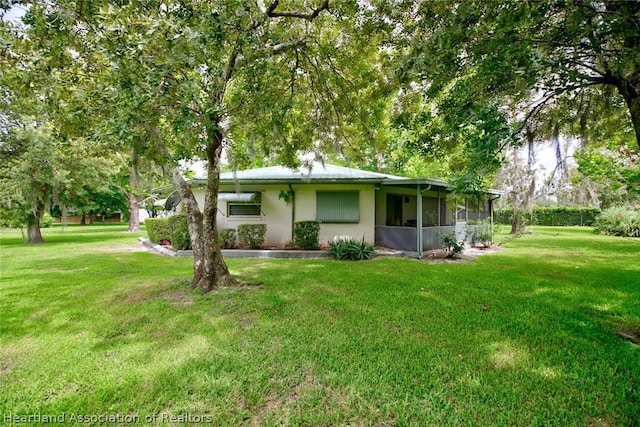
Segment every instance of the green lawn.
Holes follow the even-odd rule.
[[[599,236],[581,228],[534,228],[534,234],[509,241],[501,252],[458,263],[431,263],[405,259],[379,259],[356,263],[321,260],[229,260],[230,269],[245,281],[260,285],[249,289],[226,289],[203,296],[186,288],[192,260],[130,250],[138,235],[125,233],[125,227],[110,225],[45,229],[46,245],[23,245],[19,232],[2,230],[0,253],[0,422],[23,415],[63,416],[67,424],[88,415],[99,421],[156,417],[158,423],[207,420],[217,425],[490,425],[627,426],[640,424],[640,348],[618,337],[617,330],[640,330],[640,240]]]

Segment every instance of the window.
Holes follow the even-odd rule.
[[[262,212],[261,205],[261,193],[221,193],[219,196],[219,200],[227,201],[227,214],[229,217],[238,216],[261,216]]]
[[[359,216],[359,191],[318,191],[316,194],[316,219],[324,223],[358,223],[360,219]]]
[[[228,216],[261,216],[261,206],[255,202],[251,203],[243,202],[228,202]]]

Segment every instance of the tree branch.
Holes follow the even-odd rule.
[[[600,69],[596,68],[596,66],[587,64],[583,62],[573,59],[569,58],[565,58],[565,62],[566,61],[579,67],[582,67],[591,71],[595,73],[603,78],[606,76],[606,72],[601,71]],[[594,76],[585,76],[583,77],[588,77],[589,79],[594,78],[598,78]]]
[[[228,58],[223,71],[218,80],[218,87],[210,94],[210,100],[213,101],[219,105],[223,105],[222,101],[228,85],[232,78],[239,60],[239,51],[241,34],[238,34]]]
[[[322,4],[317,8],[313,10],[309,13],[305,13],[296,11],[282,11],[280,12],[276,11],[279,4],[279,0],[273,0],[267,8],[266,13],[268,17],[275,18],[281,17],[286,18],[304,19],[309,21],[313,21],[321,12],[325,10],[329,10],[329,0],[324,0]]]
[[[615,1],[604,1],[603,3],[605,7],[604,9],[596,9],[592,3],[588,2],[581,1],[576,3],[577,7],[585,8],[589,10],[596,15],[600,15],[604,16],[608,15],[616,17],[627,21],[638,30],[640,30],[640,25],[637,21],[633,19],[633,15],[628,13],[621,13],[618,9],[620,8],[615,4],[617,3],[621,4],[625,2]]]
[[[543,99],[538,102],[527,114],[519,127],[515,133],[518,134],[524,130],[527,126],[530,119],[534,116],[551,100],[555,98],[558,94],[554,91],[549,94],[545,95]],[[501,152],[504,147],[501,147],[500,150]]]
[[[295,49],[300,47],[304,47],[306,43],[304,39],[300,39],[302,40],[298,40],[290,42],[282,43],[275,45],[269,49],[270,56],[273,56],[281,54],[289,50]]]

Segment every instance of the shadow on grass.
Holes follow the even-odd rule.
[[[358,264],[327,261],[230,261],[231,269],[250,281],[258,277],[265,287],[259,292],[227,290],[201,296],[171,279],[189,275],[191,262],[140,254],[99,254],[83,254],[56,271],[59,260],[40,262],[47,275],[16,271],[9,289],[3,289],[3,335],[12,339],[18,349],[40,349],[28,357],[40,358],[28,379],[37,385],[14,389],[7,402],[24,397],[23,407],[42,401],[41,410],[111,410],[119,412],[211,413],[216,424],[346,424],[359,419],[371,424],[410,424],[420,419],[436,425],[524,425],[633,425],[638,423],[638,349],[615,336],[615,322],[637,320],[640,313],[636,266],[622,263],[616,268],[608,263],[606,251],[592,250],[596,262],[581,262],[577,270],[572,253],[541,260],[541,256],[496,256],[463,265],[435,265],[405,260],[378,260]],[[62,372],[60,383],[39,379],[40,369]],[[56,351],[46,350],[57,342],[66,344]]]
[[[70,225],[65,227],[57,226],[41,229],[45,243],[36,245],[53,245],[62,243],[66,244],[71,243],[81,243],[111,242],[115,239],[125,239],[130,236],[132,243],[137,242],[137,236],[145,234],[144,225],[140,232],[128,233],[126,224],[117,223],[111,224],[106,223],[104,224],[98,224],[81,226],[77,225]],[[0,232],[0,244],[3,246],[13,246],[17,245],[34,246],[26,243],[26,230],[12,229],[3,228]]]

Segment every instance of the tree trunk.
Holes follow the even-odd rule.
[[[41,233],[40,224],[41,218],[43,217],[45,208],[44,203],[38,202],[33,211],[29,216],[27,223],[27,243],[44,243]]]
[[[128,192],[129,207],[129,211],[128,232],[135,232],[139,231],[140,227],[139,214],[139,202],[138,197],[135,193]]]
[[[139,174],[138,169],[139,159],[137,153],[133,149],[132,154],[131,165],[129,177],[129,190],[127,193],[129,204],[129,211],[128,232],[136,232],[140,230],[139,219]]]
[[[526,225],[524,219],[528,193],[531,187],[526,185],[530,177],[530,169],[532,164],[531,151],[529,151],[529,163],[522,177],[520,179],[522,182],[514,184],[513,195],[513,212],[511,220],[511,227],[510,234],[515,235],[521,235],[524,231]],[[514,147],[513,154],[513,164],[516,165],[520,162],[518,155],[518,149]],[[527,138],[529,139],[529,132],[527,132]],[[525,199],[524,201],[521,197],[521,194]]]
[[[625,101],[628,108],[632,124],[636,138],[636,142],[640,149],[640,82],[634,85],[632,82],[624,78],[617,78],[612,82]]]
[[[529,184],[524,195],[524,208],[531,213],[535,196],[536,184],[536,176],[534,168],[535,166],[535,134],[533,130],[527,129],[526,135],[527,143],[527,164],[526,175],[529,180]]]
[[[40,228],[39,224],[34,223],[30,222],[27,227],[27,243],[44,243],[44,241],[42,237]]]
[[[203,212],[202,231],[205,257],[204,262],[204,273],[196,286],[204,292],[208,292],[220,285],[224,286],[236,284],[228,269],[221,252],[217,227],[218,196],[223,136],[219,124],[218,117],[212,117],[209,123],[207,151],[207,183],[205,195],[205,204]]]
[[[172,180],[181,196],[182,206],[186,214],[188,230],[192,244],[192,248],[194,255],[192,287],[194,288],[200,284],[205,275],[206,255],[204,246],[205,240],[203,235],[202,214],[199,208],[190,186],[181,175],[178,169],[174,169],[172,176]]]
[[[61,223],[63,230],[67,226],[68,222],[68,214],[66,205],[62,205],[64,206],[61,206]]]
[[[511,219],[511,227],[510,234],[515,235],[521,235],[524,231],[525,227],[524,218],[524,212],[521,207],[522,203],[517,192],[514,194],[513,205],[513,211]]]
[[[634,90],[629,96],[624,98],[627,104],[631,118],[638,146],[640,149],[640,95],[638,94],[640,90]]]
[[[219,179],[223,137],[219,127],[219,120],[214,116],[209,123],[208,133],[207,156],[207,183],[205,191],[205,205],[202,213],[201,213],[189,184],[182,177],[176,168],[173,173],[173,180],[182,198],[182,204],[186,214],[188,227],[194,254],[194,275],[192,283],[192,288],[197,288],[204,292],[208,292],[217,287],[237,284],[236,280],[232,277],[224,261],[220,247],[217,226]]]
[[[640,2],[631,1],[604,0],[605,10],[615,16],[620,16],[634,23],[634,25],[630,25],[621,33],[623,48],[622,52],[627,52],[627,55],[623,55],[617,59],[618,68],[618,72],[613,73],[607,70],[607,83],[614,85],[625,101],[628,107],[638,146],[640,149],[640,70],[637,59],[637,48],[640,43],[640,31],[638,30],[636,18],[640,12]],[[632,59],[629,63],[625,61]]]

